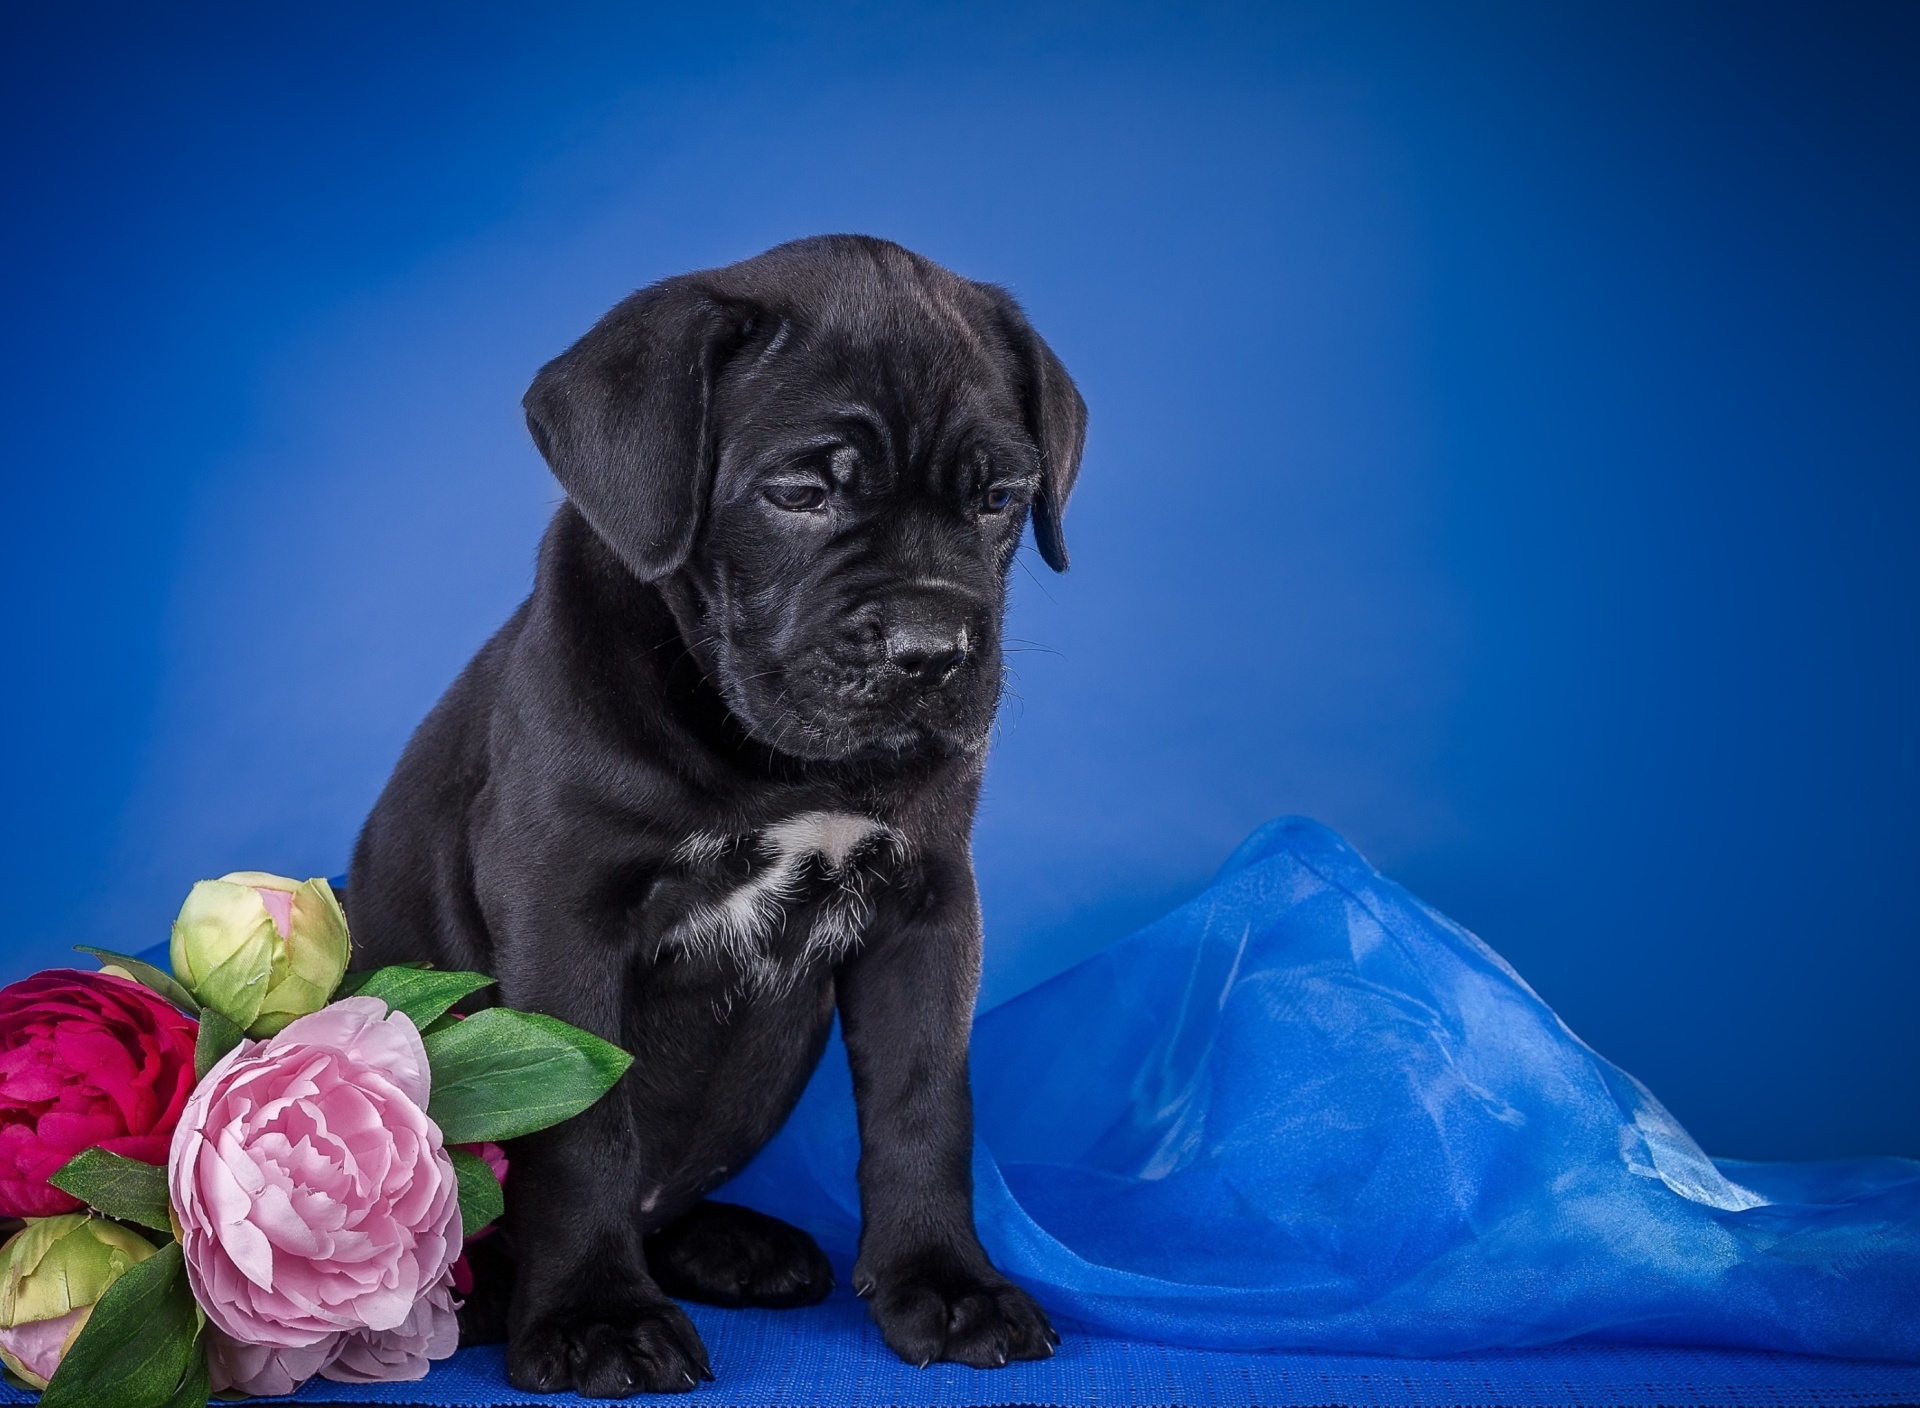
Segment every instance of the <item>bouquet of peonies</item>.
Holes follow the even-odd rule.
[[[350,936],[330,885],[240,872],[194,886],[172,930],[171,975],[136,959],[96,949],[103,971],[51,970],[0,989],[0,1215],[26,1220],[0,1251],[0,1361],[50,1408],[199,1408],[213,1391],[289,1394],[315,1374],[343,1382],[418,1379],[455,1349],[463,1248],[503,1212],[501,1142],[553,1125],[586,1109],[616,1082],[632,1059],[613,1045],[547,1016],[490,1006],[464,1019],[451,1008],[492,983],[485,975],[407,966],[347,975]]]

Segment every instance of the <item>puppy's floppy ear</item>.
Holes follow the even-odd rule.
[[[531,435],[564,490],[595,531],[642,581],[664,577],[684,563],[696,538],[712,482],[714,450],[710,411],[714,382],[728,358],[752,330],[755,310],[716,296],[690,276],[664,281],[634,294],[615,307],[572,347],[542,367],[522,401]]]
[[[1044,561],[1057,572],[1067,571],[1069,560],[1062,527],[1065,508],[1080,467],[1087,422],[1087,408],[1061,361],[1038,335],[1011,294],[995,285],[979,285],[993,303],[1001,332],[1009,344],[1019,369],[1020,388],[1028,431],[1041,453],[1041,483],[1032,514],[1035,540]]]

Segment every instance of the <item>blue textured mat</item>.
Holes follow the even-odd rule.
[[[967,1408],[971,1405],[1034,1405],[1046,1408],[1272,1408],[1337,1404],[1365,1408],[1423,1408],[1427,1405],[1499,1405],[1503,1408],[1723,1408],[1813,1408],[1920,1403],[1920,1367],[1753,1352],[1665,1347],[1567,1346],[1436,1360],[1298,1353],[1243,1353],[1181,1349],[1096,1335],[1063,1321],[1063,1345],[1054,1360],[987,1372],[937,1364],[922,1372],[905,1365],[884,1349],[860,1302],[840,1291],[822,1307],[790,1312],[726,1311],[689,1307],[713,1358],[717,1379],[692,1393],[644,1400],[700,1408]],[[526,1404],[583,1404],[594,1400],[520,1393],[506,1383],[499,1348],[466,1350],[419,1383],[362,1387],[315,1381],[293,1401],[433,1405],[473,1408]],[[0,1403],[30,1403],[30,1396],[0,1384]]]

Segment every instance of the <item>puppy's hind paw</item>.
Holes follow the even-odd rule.
[[[572,1391],[589,1398],[624,1398],[634,1394],[684,1392],[713,1377],[705,1350],[691,1322],[678,1307],[665,1300],[621,1314],[600,1310],[550,1316],[522,1329],[508,1344],[508,1378],[516,1388],[537,1393]]]
[[[756,1210],[705,1200],[646,1240],[645,1251],[650,1272],[659,1286],[673,1297],[733,1308],[744,1307],[789,1308],[813,1304],[825,1298],[834,1284],[832,1269],[812,1237],[804,1231]]]
[[[922,1368],[934,1361],[955,1362],[982,1369],[1003,1367],[1012,1360],[1048,1359],[1060,1340],[1044,1313],[1027,1293],[996,1273],[937,1271],[875,1276],[867,1292],[871,1312],[888,1346],[903,1359]]]

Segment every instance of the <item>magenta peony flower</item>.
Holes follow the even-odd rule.
[[[509,1161],[500,1145],[489,1142],[460,1144],[453,1147],[478,1157],[487,1164],[496,1181],[504,1188],[509,1168]],[[490,1223],[478,1229],[463,1229],[466,1242],[472,1242],[493,1232],[494,1224]]]
[[[50,969],[0,990],[0,1215],[39,1217],[78,1211],[83,1203],[44,1181],[80,1151],[94,1146],[149,1163],[163,1163],[173,1130],[194,1083],[195,1022],[137,983],[104,973]]]
[[[489,1142],[459,1144],[452,1147],[476,1156],[487,1164],[497,1182],[504,1186],[510,1164],[503,1149],[497,1143]],[[467,1254],[463,1251],[453,1264],[451,1271],[453,1289],[456,1294],[463,1297],[471,1294],[476,1283]],[[490,1223],[476,1229],[463,1229],[464,1242],[470,1244],[492,1234],[496,1224]]]
[[[393,1332],[406,1344],[451,1351],[431,1312],[416,1312],[423,1297],[442,1296],[461,1243],[456,1178],[438,1127],[426,1114],[431,1079],[424,1046],[412,1021],[373,997],[353,997],[296,1020],[267,1041],[244,1043],[215,1065],[189,1098],[172,1143],[168,1180],[192,1290],[212,1324],[243,1348],[224,1348],[224,1373],[232,1383],[258,1382],[263,1374],[301,1372],[312,1355],[259,1355],[257,1349],[326,1350],[321,1365],[343,1350],[342,1337]],[[406,1352],[356,1351],[352,1365],[414,1363]]]
[[[502,1147],[496,1143],[489,1142],[460,1144],[453,1147],[475,1155],[488,1165],[496,1180],[504,1186],[510,1165]]]

